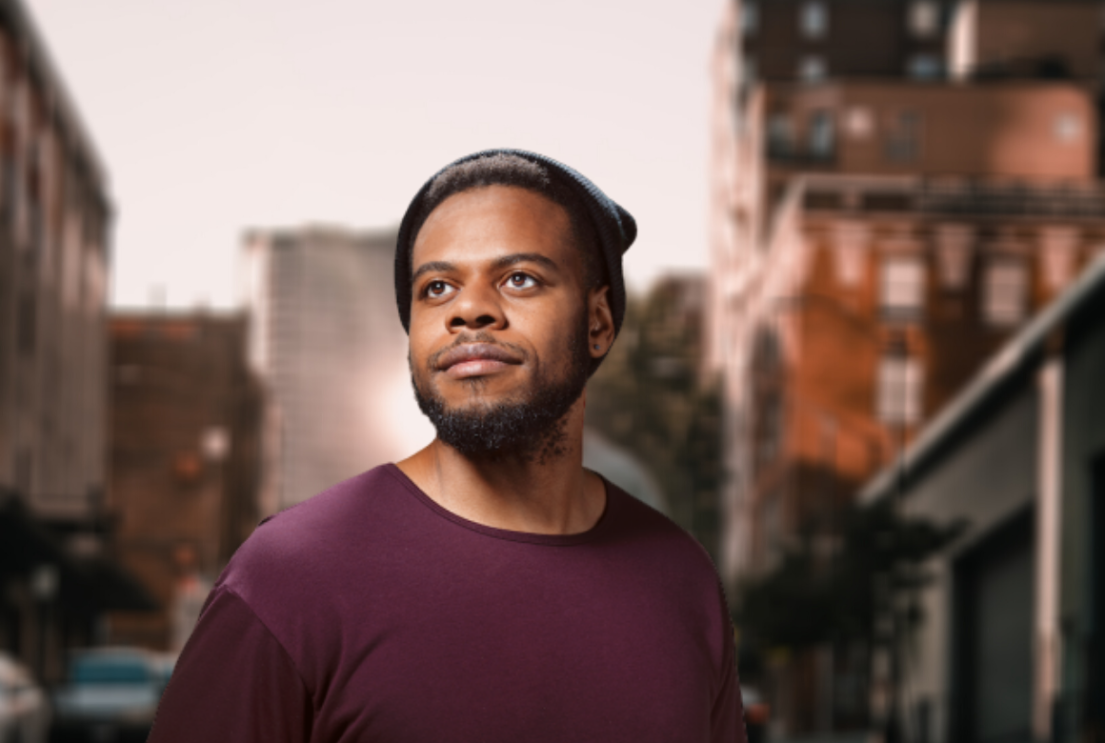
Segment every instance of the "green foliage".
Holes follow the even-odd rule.
[[[701,311],[694,311],[695,303],[687,301],[687,285],[675,281],[661,284],[646,297],[630,295],[621,332],[609,355],[588,384],[587,424],[615,443],[629,450],[648,468],[668,498],[674,520],[692,532],[712,551],[717,540],[717,499],[722,479],[721,450],[721,402],[718,385],[701,382]]]
[[[917,592],[932,580],[924,564],[960,535],[963,523],[941,525],[922,518],[908,518],[899,514],[889,499],[870,506],[853,505],[847,509],[839,537],[806,535],[784,553],[775,568],[744,587],[738,621],[746,634],[763,647],[809,648],[827,642],[861,642],[870,646],[885,645],[901,640],[902,632],[918,625],[924,618],[915,600]],[[828,553],[814,548],[817,543],[835,545]]]

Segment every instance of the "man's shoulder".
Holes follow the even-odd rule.
[[[387,465],[382,465],[339,483],[301,502],[288,507],[263,519],[251,535],[237,550],[219,581],[249,601],[250,597],[270,584],[286,586],[295,577],[310,583],[311,574],[321,574],[345,560],[349,550],[363,550],[373,543],[372,532],[389,528],[386,518],[380,518],[391,510],[385,502],[403,487]]]
[[[615,528],[622,536],[633,537],[626,542],[626,549],[638,549],[659,563],[683,568],[709,582],[717,581],[717,572],[713,560],[700,542],[666,514],[631,495],[616,485],[607,480],[612,496],[616,499],[619,518]]]

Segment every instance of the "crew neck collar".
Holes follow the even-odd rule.
[[[443,507],[424,492],[394,463],[388,463],[383,468],[424,505],[436,514],[462,527],[489,537],[511,541],[551,546],[572,546],[589,542],[596,538],[606,531],[613,519],[617,499],[615,494],[616,490],[608,480],[600,474],[604,486],[605,502],[603,511],[596,523],[588,530],[573,534],[544,534],[507,530],[478,523],[465,518]]]

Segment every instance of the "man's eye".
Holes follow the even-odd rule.
[[[443,297],[452,291],[453,287],[446,282],[438,280],[430,283],[426,285],[425,294],[430,297]]]
[[[517,272],[510,275],[507,283],[511,288],[520,289],[527,289],[536,286],[537,284],[535,279],[527,274],[519,272]]]

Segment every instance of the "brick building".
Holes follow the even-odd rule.
[[[730,587],[773,567],[783,546],[802,533],[832,536],[836,514],[970,380],[1000,345],[1055,299],[1105,246],[1105,192],[1100,179],[1101,7],[1091,2],[1012,0],[742,0],[727,4],[715,46],[709,364],[724,374],[727,464],[720,569]],[[832,653],[796,658],[777,671],[774,704],[784,733],[833,729],[837,719],[826,679],[834,676]]]
[[[162,608],[156,613],[116,613],[111,616],[110,638],[113,643],[179,650],[190,629],[208,587],[257,523],[264,400],[259,385],[246,367],[247,320],[243,314],[222,316],[199,312],[184,314],[115,314],[110,323],[112,377],[109,509],[114,519],[114,549],[120,561],[144,582]]]

